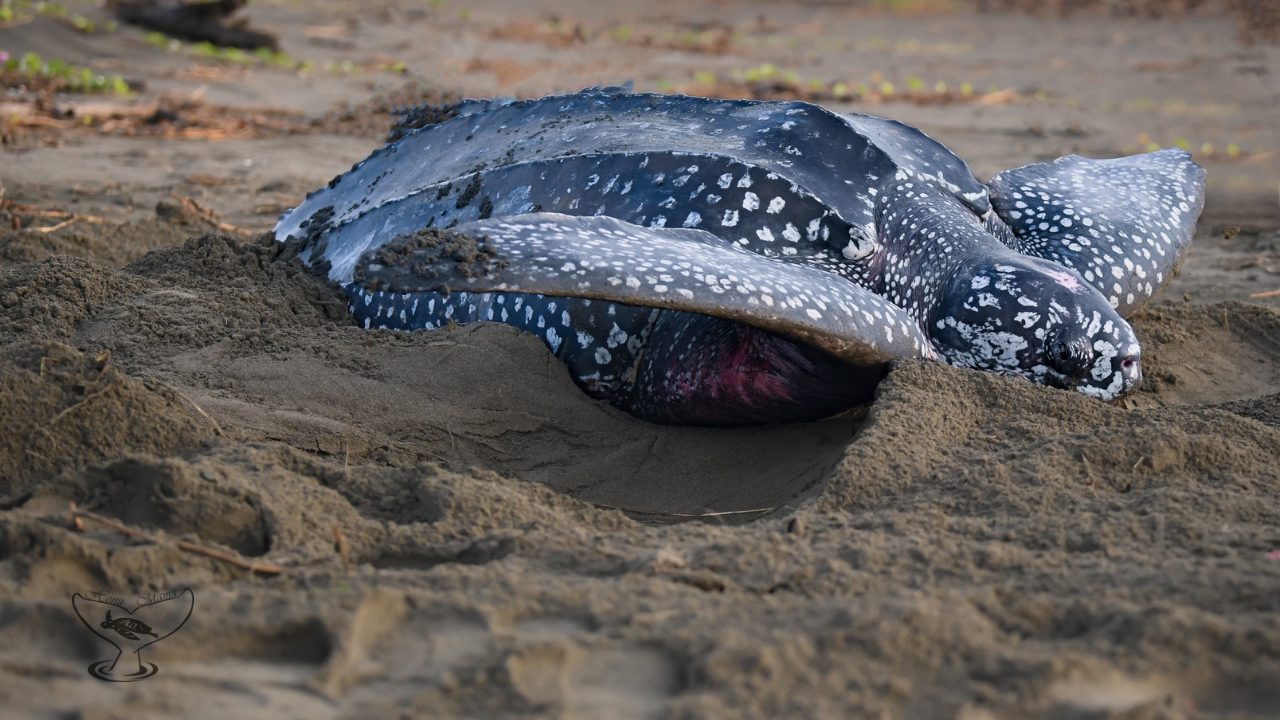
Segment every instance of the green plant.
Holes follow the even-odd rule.
[[[0,67],[3,72],[4,85],[11,87],[21,85],[42,86],[56,91],[94,93],[100,92],[128,95],[130,91],[127,83],[119,76],[107,76],[99,74],[90,68],[71,64],[59,59],[44,59],[34,52],[28,52],[20,58],[5,57]]]

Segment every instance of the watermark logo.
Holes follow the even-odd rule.
[[[157,664],[143,660],[142,650],[167,638],[183,626],[189,618],[194,608],[194,595],[190,587],[138,597],[133,611],[128,609],[123,599],[105,592],[89,591],[85,596],[77,593],[72,597],[73,607],[77,615],[88,629],[115,647],[117,652],[114,658],[94,662],[88,668],[89,674],[97,679],[113,682],[133,682],[154,676],[158,671]]]

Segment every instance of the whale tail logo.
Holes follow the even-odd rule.
[[[171,591],[142,598],[135,609],[130,611],[121,599],[104,593],[92,592],[87,596],[76,593],[72,598],[73,607],[78,617],[89,630],[115,647],[117,652],[114,658],[95,662],[88,667],[89,674],[101,680],[113,682],[133,682],[154,676],[158,671],[157,664],[143,660],[142,650],[170,636],[185,624],[194,609],[194,595],[190,587],[178,591]]]

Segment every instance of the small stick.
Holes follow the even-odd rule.
[[[96,224],[102,224],[110,222],[107,219],[99,216],[85,215],[60,211],[51,210],[47,211],[36,211],[32,214],[41,217],[68,219]]]
[[[340,526],[336,525],[334,527],[335,544],[338,552],[343,563],[344,569],[350,573],[351,567],[347,543]]]
[[[194,209],[211,222],[219,229],[235,233],[246,236],[250,236],[256,234],[249,230],[238,227],[220,220],[216,213],[209,209],[204,207],[192,199],[181,195],[170,190],[168,194],[182,203]]]
[[[693,518],[700,518],[752,514],[762,514],[775,511],[782,508],[760,508],[756,509],[692,514],[686,513],[650,511],[608,504],[587,500],[586,502],[598,507],[645,515]]]
[[[213,426],[217,435],[225,437],[225,434],[216,420],[205,411],[190,398],[183,393],[164,382],[152,377],[151,380],[169,390],[188,403],[202,416],[210,422]]]
[[[72,218],[52,226],[36,228],[31,228],[36,231],[43,233],[49,233],[63,228],[76,222],[77,218]]]
[[[251,574],[255,572],[264,575],[275,575],[281,573],[282,569],[275,565],[252,563],[216,550],[184,541],[172,541],[172,544],[181,550],[218,560],[249,571]],[[80,510],[72,502],[71,507],[73,518],[88,518],[128,536],[160,544],[169,544],[165,538],[126,526],[92,512]]]
[[[1250,298],[1267,298],[1280,296],[1280,289],[1271,291],[1252,294],[1251,293]]]
[[[90,400],[104,394],[113,388],[116,382],[116,378],[112,378],[102,389],[85,396],[78,402],[63,410],[46,425],[46,429],[51,428],[72,411],[82,407]]]

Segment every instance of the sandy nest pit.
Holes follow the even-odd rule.
[[[1022,382],[920,362],[902,363],[883,385],[869,414],[799,426],[722,430],[650,426],[583,396],[537,339],[488,323],[409,335],[354,328],[334,287],[317,279],[280,243],[207,234],[148,253],[117,271],[87,259],[53,256],[0,271],[0,478],[0,564],[7,601],[0,648],[36,658],[26,672],[76,675],[101,649],[64,629],[70,593],[94,589],[143,594],[181,585],[196,589],[198,613],[153,655],[171,674],[157,679],[250,715],[297,711],[361,715],[415,709],[441,716],[613,711],[616,717],[839,714],[915,706],[1072,717],[1122,710],[1181,718],[1189,707],[1246,713],[1276,706],[1272,680],[1280,669],[1280,563],[1268,558],[1280,545],[1280,313],[1241,303],[1155,305],[1137,316],[1150,380],[1122,407]],[[282,570],[270,578],[164,543],[139,541],[86,518],[80,533],[70,528],[70,502],[122,524]],[[195,675],[235,683],[253,692],[182,684]]]

